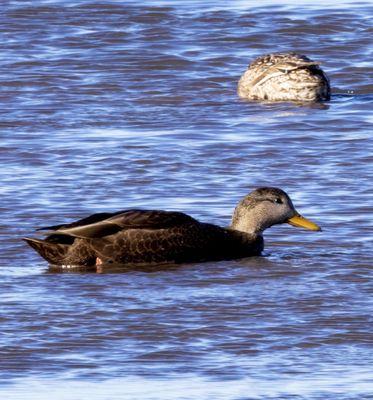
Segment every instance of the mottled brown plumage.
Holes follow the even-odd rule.
[[[180,212],[133,210],[96,214],[69,224],[64,224],[43,228],[52,232],[43,240],[28,238],[23,239],[51,264],[65,266],[93,266],[97,264],[141,264],[197,262],[240,258],[260,254],[263,249],[262,231],[275,224],[294,221],[302,218],[295,210],[288,195],[280,189],[272,188],[259,188],[243,198],[234,211],[231,227],[227,228],[200,222],[189,216]],[[304,219],[309,225],[298,221],[298,225],[315,230],[320,230],[317,226]]]
[[[324,101],[330,99],[330,87],[328,78],[320,68],[317,62],[313,61],[305,56],[291,52],[289,53],[277,53],[261,56],[254,60],[249,66],[247,70],[241,77],[238,84],[238,95],[243,98],[254,100],[285,101],[308,102]]]

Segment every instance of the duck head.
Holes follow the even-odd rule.
[[[252,234],[262,234],[263,231],[273,225],[284,223],[314,231],[321,231],[320,227],[314,223],[303,217],[297,212],[289,196],[282,189],[267,187],[263,187],[255,190],[246,196],[240,201],[235,210],[233,215],[231,227],[233,229]]]

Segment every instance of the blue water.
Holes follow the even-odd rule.
[[[0,16],[0,160],[1,251],[0,256],[0,397],[6,399],[107,400],[132,399],[317,399],[357,400],[373,398],[372,249],[372,45],[371,2],[251,2],[101,1],[50,1],[6,1]],[[137,207],[183,211],[201,220],[227,226],[237,201],[254,188],[265,185],[281,187],[289,193],[298,211],[323,227],[323,233],[308,232],[288,226],[275,226],[266,232],[264,257],[154,269],[150,271],[108,270],[101,274],[82,272],[55,272],[19,238],[34,235],[35,228],[65,222],[97,212]],[[294,50],[319,61],[332,82],[331,102],[305,106],[286,103],[268,104],[241,101],[236,94],[236,83],[250,61],[263,53]]]

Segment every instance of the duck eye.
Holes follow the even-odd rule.
[[[283,202],[280,198],[276,198],[274,201],[274,203],[278,204],[282,204]]]

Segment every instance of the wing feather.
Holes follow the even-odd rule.
[[[179,212],[151,210],[129,210],[112,213],[104,213],[94,214],[88,217],[69,224],[58,225],[43,229],[53,230],[61,234],[84,238],[99,238],[114,234],[120,231],[131,229],[163,229],[170,228],[190,223],[198,223],[195,219],[183,213]]]

